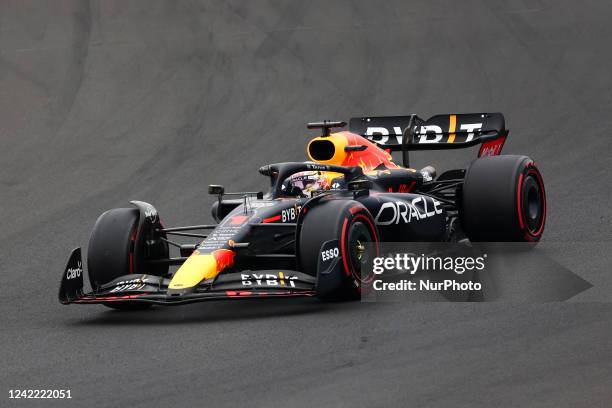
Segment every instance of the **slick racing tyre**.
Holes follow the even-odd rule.
[[[168,265],[151,267],[146,270],[137,270],[141,266],[146,264],[143,259],[136,259],[136,248],[145,246],[144,234],[138,234],[139,222],[139,210],[135,208],[120,208],[107,211],[100,216],[95,224],[89,241],[87,259],[89,280],[93,291],[97,290],[103,285],[123,275],[144,273],[162,276],[167,273]],[[110,302],[104,304],[112,308],[134,310],[148,308],[150,304],[138,302]],[[167,257],[167,244],[155,246],[150,259]]]
[[[543,178],[531,159],[525,156],[503,155],[480,158],[474,161],[467,170],[463,187],[461,217],[464,230],[471,241],[486,242],[539,242],[544,229],[547,207]]]
[[[329,200],[309,208],[300,227],[298,242],[298,255],[300,267],[303,272],[317,277],[317,295],[321,298],[331,300],[358,299],[363,291],[370,288],[374,276],[371,271],[362,271],[361,264],[365,262],[368,254],[364,246],[369,242],[374,242],[378,252],[379,235],[372,216],[368,210],[358,202],[341,200]],[[336,261],[332,258],[339,258],[331,272],[334,276],[317,276],[320,263],[327,260]],[[322,248],[325,243],[332,244],[328,249]]]

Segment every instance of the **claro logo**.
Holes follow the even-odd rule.
[[[375,219],[376,225],[388,225],[404,223],[409,223],[413,221],[425,219],[442,213],[444,211],[438,206],[442,203],[432,198],[431,201],[423,197],[418,197],[410,201],[401,201],[385,202],[381,207]],[[422,210],[419,210],[420,203],[422,203]]]
[[[80,277],[82,273],[82,263],[83,262],[79,261],[76,268],[68,268],[66,272],[66,279],[68,280]]]

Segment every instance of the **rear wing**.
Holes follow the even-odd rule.
[[[437,150],[463,148],[482,144],[477,157],[499,155],[502,149],[509,132],[505,127],[505,119],[501,113],[471,113],[469,114],[453,114],[435,115],[425,121],[416,115],[405,116],[367,117],[351,118],[349,125],[349,131],[365,137],[371,141],[376,143],[382,148],[394,151],[402,151],[404,155],[404,165],[407,166],[408,152],[418,150]]]

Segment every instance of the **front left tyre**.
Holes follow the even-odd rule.
[[[159,243],[146,251],[144,250],[146,234],[139,234],[139,227],[140,211],[135,208],[118,208],[107,211],[100,216],[95,224],[89,241],[87,258],[89,281],[94,292],[102,286],[121,276],[132,274],[151,274],[161,276],[165,275],[168,269],[167,265],[155,265],[143,270],[147,260],[152,259],[167,258],[168,254],[167,244],[159,245]],[[139,302],[108,302],[106,306],[117,309],[130,310],[146,309],[150,304]],[[149,252],[149,256],[146,260],[141,253]],[[144,222],[143,228],[148,225]]]

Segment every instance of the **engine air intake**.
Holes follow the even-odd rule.
[[[327,161],[331,160],[334,156],[335,152],[335,145],[330,140],[322,139],[315,139],[309,144],[308,149],[309,156],[315,161]]]

